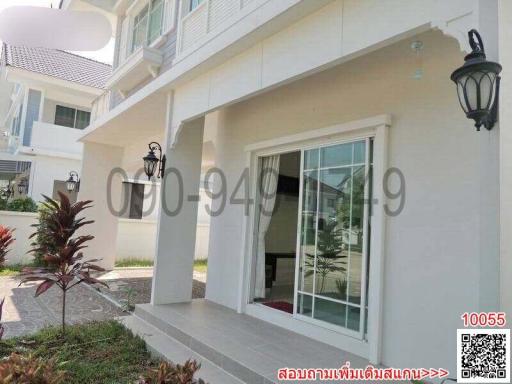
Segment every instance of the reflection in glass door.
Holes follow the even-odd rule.
[[[368,251],[368,205],[364,203],[369,197],[370,186],[366,183],[370,169],[370,139],[304,150],[302,158],[300,223],[298,251],[298,269],[295,313],[302,318],[331,324],[358,333],[360,337],[364,336],[365,324]]]

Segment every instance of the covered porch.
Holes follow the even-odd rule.
[[[163,141],[167,159],[167,176],[162,188],[151,304],[137,306],[133,328],[152,327],[188,348],[191,352],[246,382],[271,383],[279,366],[339,366],[347,359],[355,367],[370,363],[401,367],[444,367],[454,372],[453,333],[461,319],[449,314],[499,308],[498,292],[499,255],[494,237],[497,229],[498,130],[476,134],[461,113],[449,75],[464,59],[458,41],[422,24],[421,28],[408,29],[351,56],[338,56],[338,35],[330,29],[324,33],[333,39],[336,55],[293,76],[280,75],[286,66],[272,61],[276,56],[261,54],[273,48],[270,40],[218,69],[184,82],[170,85],[164,91],[126,101],[123,111],[84,139],[115,143],[126,128],[134,132],[156,118],[165,130]],[[309,187],[304,172],[352,167],[365,177],[372,167],[373,195],[365,184],[357,193],[377,203],[358,212],[350,208],[350,225],[343,235],[346,246],[358,245],[352,266],[358,278],[343,280],[339,267],[325,286],[316,291],[314,283],[299,285],[301,274],[300,253],[316,252],[316,244],[296,242],[294,271],[292,315],[257,301],[265,296],[255,292],[256,239],[261,233],[257,225],[256,200],[261,159],[298,152],[303,165],[309,153],[322,153],[323,148],[334,148],[337,155],[345,144],[352,146],[328,167],[322,167],[317,154],[317,168],[293,170],[299,177],[296,200],[300,201]],[[205,204],[198,197],[205,154],[204,145],[206,135],[212,137],[216,170],[210,239],[206,301],[192,301],[192,280],[198,209]],[[335,207],[342,206],[345,180],[355,181],[353,171],[347,180],[338,171],[332,181],[311,183],[318,193],[326,191],[324,211],[312,193],[315,210],[310,238],[319,238]],[[338,2],[333,3],[303,23],[321,24],[340,11]],[[296,210],[296,222],[282,228],[291,228],[299,240],[302,210]],[[240,63],[253,64],[243,80],[255,80],[253,85],[240,80]],[[324,306],[317,312],[298,298],[310,297]],[[384,179],[384,173],[390,168],[398,169],[403,178]],[[452,287],[463,286],[469,280],[480,282],[462,291]],[[410,47],[420,41],[425,49],[418,53]],[[396,191],[407,189],[407,198],[397,198]],[[488,195],[479,193],[482,185],[490,186]],[[104,243],[111,239],[111,233],[101,232]],[[313,43],[324,47],[321,35]],[[417,348],[417,335],[422,337],[422,348]],[[356,161],[357,148],[362,149],[360,161]],[[386,200],[385,187],[394,197]],[[232,197],[246,200],[232,204]],[[337,19],[333,16],[332,23],[338,28]],[[348,313],[355,314],[350,324]]]
[[[192,357],[203,364],[205,379],[211,374],[211,384],[223,384],[232,383],[267,384],[277,382],[278,368],[339,368],[349,360],[352,368],[365,368],[369,363],[366,359],[266,322],[203,299],[198,299],[187,303],[160,305],[138,305],[134,316],[125,320],[126,325],[146,339],[151,348],[171,359],[179,352],[178,362]],[[222,381],[216,381],[223,372],[214,370],[217,367],[234,378],[222,377]],[[174,340],[182,344],[185,348],[179,345],[173,345]]]

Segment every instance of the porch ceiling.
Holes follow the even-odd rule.
[[[79,140],[83,142],[93,142],[124,147],[131,145],[149,137],[163,134],[165,132],[167,95],[157,92],[148,96],[139,102],[136,108],[129,108],[123,113],[117,114],[112,118],[104,122],[101,121],[105,116],[100,117],[97,122],[102,126],[101,129],[86,129],[84,134]]]

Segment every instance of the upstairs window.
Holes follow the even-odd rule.
[[[189,11],[193,11],[196,8],[201,4],[203,0],[190,0],[190,7]]]
[[[89,125],[90,121],[90,112],[85,111],[67,107],[59,105],[56,106],[55,121],[56,125],[64,126],[72,128],[83,129]]]
[[[162,33],[163,20],[164,14],[164,0],[150,0],[148,4],[134,17],[133,22],[132,43],[131,48],[131,52],[133,52],[140,47],[146,44],[149,45],[153,43]]]
[[[162,32],[162,28],[164,12],[164,0],[152,0],[151,3],[149,20],[148,39],[148,44],[151,44],[154,40],[160,36]]]
[[[147,5],[134,17],[133,24],[132,47],[132,52],[138,48],[143,45],[146,39],[147,32],[148,12],[149,6]]]

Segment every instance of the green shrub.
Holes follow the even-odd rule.
[[[4,199],[0,199],[0,210],[7,210],[7,201]]]
[[[8,202],[7,203],[6,209],[9,211],[26,212],[36,212],[38,207],[37,208],[37,204],[32,198],[28,197],[23,197],[25,198],[18,198]]]
[[[33,264],[36,266],[48,266],[48,264],[43,258],[48,254],[55,254],[57,250],[57,247],[51,232],[48,226],[50,217],[55,211],[54,206],[44,203],[40,205],[38,212],[38,223],[31,225],[37,229],[30,237],[34,241],[31,243],[34,259]]]

